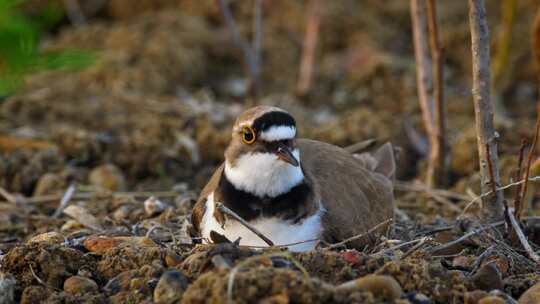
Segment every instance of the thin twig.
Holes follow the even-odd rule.
[[[411,19],[413,35],[413,41],[416,63],[417,91],[424,127],[426,131],[429,143],[428,167],[426,177],[426,182],[429,187],[434,187],[435,178],[435,168],[438,162],[437,158],[440,151],[435,118],[435,105],[433,93],[434,76],[433,73],[434,69],[430,49],[430,39],[428,31],[428,22],[426,19],[426,9],[427,11],[426,1],[422,0],[411,0],[410,5]],[[434,27],[432,27],[432,34],[434,34]]]
[[[496,193],[498,191],[497,188],[498,185],[495,183],[495,179],[494,175],[492,159],[491,158],[491,153],[490,146],[491,145],[487,144],[485,146],[487,158],[488,170],[490,180],[489,181],[490,184],[492,189],[491,190],[492,193]]]
[[[396,181],[394,185],[395,189],[399,191],[406,191],[425,192],[429,194],[431,193],[440,196],[452,199],[460,200],[465,201],[469,201],[470,197],[466,195],[446,190],[440,189],[431,189],[426,185],[419,183],[420,182],[411,183]]]
[[[528,181],[530,172],[530,168],[532,163],[532,157],[533,157],[538,139],[540,127],[540,102],[537,111],[537,118],[536,123],[535,132],[532,144],[529,149],[528,157],[527,162],[525,169],[525,182],[522,188],[522,192],[520,196],[523,199],[522,204],[520,204],[520,210],[516,210],[516,217],[519,218],[521,217],[521,213],[524,208],[523,207],[526,196],[528,185]]]
[[[536,66],[539,71],[537,75],[538,79],[538,84],[540,88],[540,7],[538,7],[535,18],[533,23],[532,34],[532,43],[533,53],[535,60]]]
[[[505,221],[499,221],[476,229],[452,241],[435,247],[430,250],[432,253],[434,252],[443,250],[461,243],[478,234],[486,230],[498,227],[505,224]]]
[[[444,97],[444,89],[443,50],[441,46],[438,32],[437,17],[435,0],[428,0],[426,7],[428,22],[429,41],[432,64],[433,89],[432,96],[434,104],[434,111],[433,115],[434,127],[433,141],[430,150],[430,156],[427,177],[428,175],[428,186],[432,187],[442,185],[446,182],[445,149],[446,151],[446,131]]]
[[[490,178],[487,166],[488,164],[485,146],[490,144],[492,170],[493,172],[493,181],[496,185],[500,184],[499,173],[497,159],[497,151],[496,142],[497,134],[495,131],[493,119],[493,109],[490,92],[490,48],[489,31],[486,14],[484,0],[469,0],[469,19],[471,35],[472,68],[473,74],[473,88],[472,92],[475,111],[475,120],[480,167],[481,183],[481,190],[485,193],[489,192],[489,180]],[[482,210],[483,218],[486,222],[495,221],[501,219],[504,215],[504,207],[503,203],[504,197],[502,191],[495,191],[492,197],[484,197]]]
[[[430,237],[422,237],[419,242],[410,249],[399,258],[401,260],[403,260],[422,247],[428,242],[432,240],[432,238]]]
[[[463,217],[468,210],[471,206],[479,201],[479,200],[492,194],[493,193],[491,190],[486,193],[484,193],[474,198],[470,201],[469,202],[458,217],[458,219]],[[525,181],[525,179],[500,187],[497,188],[498,191],[504,190],[509,188],[523,184]],[[540,181],[540,176],[536,176],[528,178],[528,181]]]
[[[179,195],[179,193],[174,191],[162,191],[150,192],[146,191],[124,192],[118,192],[106,193],[91,191],[87,192],[78,192],[73,195],[72,199],[81,200],[85,200],[90,199],[96,197],[102,197],[106,195],[114,197],[121,197],[130,196],[138,198],[146,198],[151,196],[158,197],[175,197]],[[50,194],[48,195],[44,195],[26,198],[25,197],[25,202],[35,204],[52,202],[60,200],[64,194]]]
[[[15,196],[7,191],[7,190],[1,187],[0,188],[0,195],[4,197],[8,202],[13,204],[17,204],[18,201],[17,200],[16,196]]]
[[[481,266],[481,264],[486,257],[494,250],[495,246],[496,245],[492,245],[486,249],[483,253],[479,255],[473,264],[469,273],[469,275],[471,275],[475,273],[477,269]]]
[[[320,23],[320,10],[321,4],[320,0],[311,0],[308,5],[308,18],[306,24],[306,30],[303,43],[303,46],[300,64],[299,75],[296,90],[298,95],[303,96],[310,90],[313,71],[313,65],[315,56],[315,52],[318,39]]]
[[[272,246],[266,246],[246,245],[239,245],[239,247],[244,248],[263,249],[279,249],[286,248],[292,246],[299,245],[307,243],[316,242],[321,242],[321,239],[317,238],[313,239],[312,239],[301,241],[285,244],[276,245]]]
[[[519,156],[517,166],[517,170],[515,178],[516,180],[520,180],[522,177],[522,169],[523,163],[524,153],[527,143],[527,139],[523,137],[521,144],[519,152]],[[520,219],[520,216],[522,208],[521,185],[519,185],[516,189],[514,201],[515,215],[517,219]]]
[[[38,282],[39,283],[48,288],[50,288],[58,291],[61,290],[57,288],[49,285],[40,278],[37,275],[33,269],[34,268],[30,265],[32,264],[28,264],[30,270],[32,275]]]
[[[240,48],[244,56],[244,60],[248,70],[250,78],[250,88],[249,90],[252,98],[255,100],[258,94],[257,90],[257,86],[259,82],[260,70],[260,66],[258,65],[257,56],[252,48],[248,42],[242,37],[234,19],[228,5],[225,0],[217,0],[219,6],[228,28],[231,32],[234,43]]]
[[[239,222],[248,229],[255,234],[270,246],[274,246],[274,243],[267,237],[241,217],[233,211],[221,203],[217,202],[219,203],[216,203],[216,207],[219,211],[232,217]]]
[[[398,244],[389,248],[381,250],[370,255],[372,257],[376,257],[385,255],[385,254],[402,248],[413,244],[416,244],[422,241],[425,237],[421,237],[423,238],[416,239]]]
[[[256,62],[259,67],[261,66],[261,60],[262,38],[263,34],[262,27],[262,0],[255,0],[254,7],[253,31],[253,50],[255,57]]]
[[[52,216],[52,218],[57,218],[61,215],[63,211],[68,205],[72,198],[75,193],[76,188],[75,184],[71,184],[65,192],[61,200],[58,208],[57,208]]]
[[[486,154],[487,158],[486,158],[488,165],[488,170],[490,179],[490,183],[492,188],[491,192],[493,193],[497,193],[497,189],[499,185],[495,183],[495,178],[492,160],[491,150],[490,149],[490,145],[486,143]],[[505,217],[506,224],[505,228],[507,228],[510,224],[510,220],[506,214],[508,209],[508,205],[506,200],[503,200],[504,210],[505,214],[504,219]]]
[[[350,237],[340,242],[332,244],[329,245],[328,248],[331,249],[337,248],[343,246],[347,243],[360,239],[371,234],[380,228],[392,222],[393,220],[394,219],[390,218],[376,225],[367,231],[367,232]]]
[[[509,210],[508,209],[507,213],[509,217],[514,231],[515,231],[518,238],[520,242],[530,258],[538,264],[540,265],[540,257],[532,248],[523,232],[520,227],[518,222],[514,216],[514,214]]]

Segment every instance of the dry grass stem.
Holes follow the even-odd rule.
[[[444,94],[444,75],[443,62],[444,64],[443,50],[440,44],[437,21],[436,3],[435,0],[427,0],[426,6],[426,10],[428,21],[429,43],[432,62],[432,70],[433,84],[432,99],[434,103],[433,122],[433,134],[429,134],[430,138],[430,150],[427,177],[427,182],[428,186],[433,187],[445,184],[446,174],[446,167],[445,163],[446,158],[445,154],[446,150],[446,128],[445,117]]]
[[[522,169],[524,154],[525,149],[527,144],[527,140],[523,139],[520,147],[516,173],[515,178],[516,180],[520,180],[522,177]],[[514,205],[515,211],[515,215],[517,219],[520,219],[520,216],[522,208],[522,202],[521,191],[522,185],[518,185],[515,192]]]
[[[371,234],[380,228],[392,222],[394,220],[390,218],[376,225],[368,230],[367,232],[353,236],[342,241],[337,243],[331,244],[327,247],[330,249],[341,247],[348,243],[362,238],[367,236]]]
[[[461,243],[476,235],[485,231],[505,224],[505,221],[499,221],[476,229],[452,241],[435,247],[430,250],[432,253],[438,251],[440,251]]]
[[[462,218],[465,214],[472,206],[483,198],[489,196],[493,194],[492,190],[491,190],[486,193],[482,193],[481,195],[475,197],[470,201],[467,204],[460,215],[457,219],[458,219]],[[516,186],[518,186],[525,183],[525,179],[522,179],[522,180],[512,183],[506,185],[501,187],[496,188],[496,190],[501,191]],[[540,181],[540,176],[534,176],[536,177],[532,177],[528,178],[528,181],[534,181],[532,182]]]
[[[216,207],[219,211],[232,217],[255,234],[270,246],[274,246],[274,243],[267,237],[256,228],[250,224],[233,211],[221,203],[216,203]]]
[[[510,220],[513,230],[515,231],[518,238],[521,244],[527,253],[527,254],[531,260],[535,261],[536,263],[540,265],[540,257],[532,248],[527,239],[514,215],[511,211],[510,208],[507,212],[507,214]]]
[[[58,208],[57,208],[52,216],[53,218],[57,218],[61,215],[65,208],[66,208],[73,197],[74,193],[75,195],[76,188],[75,184],[71,184],[65,192],[61,200]]]
[[[493,109],[490,92],[490,48],[489,31],[486,14],[484,0],[469,0],[469,19],[471,34],[471,45],[473,80],[473,87],[472,92],[474,104],[477,140],[480,165],[481,185],[481,189],[484,194],[490,192],[490,179],[498,186],[500,182],[497,157],[497,148],[496,144],[497,134],[494,128],[493,115]],[[489,196],[482,197],[483,204],[482,211],[484,221],[491,222],[501,219],[504,215],[503,195],[502,191],[496,191]],[[491,158],[488,163],[487,152],[485,148],[486,144],[490,146]],[[492,164],[493,178],[490,177],[488,166],[489,162]]]
[[[233,41],[242,52],[244,57],[245,64],[246,64],[250,80],[249,92],[254,101],[257,99],[260,73],[260,67],[258,57],[251,45],[243,38],[240,32],[228,5],[225,0],[217,0],[218,4],[228,28],[232,35]],[[262,22],[255,20],[255,27],[256,31],[254,40],[256,48],[261,43],[257,41],[261,38],[257,38],[257,36],[262,35],[260,28]],[[255,4],[260,6],[261,2],[257,0]],[[262,18],[261,14],[257,15]]]
[[[303,96],[310,90],[312,79],[315,54],[319,33],[320,22],[321,0],[310,0],[308,7],[308,14],[302,52],[300,64],[299,74],[296,91],[298,95]]]

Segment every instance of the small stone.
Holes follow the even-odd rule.
[[[540,282],[537,282],[536,284],[531,287],[526,291],[522,294],[518,301],[519,304],[540,304]]]
[[[86,277],[78,276],[72,276],[65,281],[63,288],[66,293],[76,295],[81,295],[87,293],[92,293],[98,291],[98,285],[93,280]]]
[[[122,272],[115,277],[109,280],[103,289],[108,293],[113,294],[115,294],[121,291],[124,291],[129,289],[130,284],[131,280],[135,277],[136,273],[136,270],[130,270]]]
[[[123,220],[128,220],[134,208],[133,206],[129,205],[123,205],[119,207],[113,212],[112,217],[115,221],[120,222],[125,221]]]
[[[14,289],[16,284],[16,280],[11,275],[0,272],[0,303],[15,303],[14,300]]]
[[[452,261],[452,265],[455,267],[467,268],[470,267],[471,263],[473,262],[469,256],[456,256]]]
[[[64,223],[60,229],[62,231],[69,231],[79,229],[84,227],[82,224],[75,220],[71,219]]]
[[[22,293],[21,298],[21,304],[29,304],[40,303],[44,301],[49,295],[49,294],[45,287],[41,286],[33,285],[26,287]]]
[[[506,302],[505,300],[497,296],[488,296],[483,298],[478,301],[478,304],[505,304]]]
[[[66,188],[66,180],[58,174],[50,173],[46,173],[40,177],[38,181],[34,190],[33,196],[40,196],[57,192],[62,192],[62,189]]]
[[[188,285],[188,280],[182,273],[177,270],[169,270],[163,273],[154,291],[154,301],[159,304],[168,304],[173,303],[179,301],[182,297],[184,292]]]
[[[182,258],[175,252],[171,250],[167,250],[167,252],[165,258],[165,263],[167,267],[174,267],[182,262]]]
[[[496,289],[503,290],[504,286],[501,273],[497,267],[495,263],[488,263],[483,266],[471,277],[471,281],[475,288],[486,291],[490,291]]]
[[[88,251],[101,254],[105,252],[122,244],[128,244],[141,247],[145,247],[158,246],[155,242],[150,239],[146,237],[130,237],[120,236],[116,237],[98,236],[93,235],[88,237],[83,243],[84,246]]]
[[[89,181],[91,185],[104,189],[112,191],[121,191],[125,189],[125,178],[121,171],[114,165],[110,164],[106,164],[95,168],[90,172],[89,177]]]
[[[48,232],[37,235],[33,237],[27,241],[28,244],[35,243],[40,243],[44,242],[58,244],[63,243],[65,240],[64,236],[60,233],[53,231],[52,232]]]
[[[481,299],[489,295],[488,294],[486,291],[482,290],[472,290],[474,291],[466,292],[465,295],[465,304],[477,304],[479,301]]]
[[[362,256],[357,250],[347,250],[345,251],[340,253],[341,257],[348,263],[354,265],[359,264],[361,260]]]
[[[400,285],[393,277],[385,275],[380,275],[370,274],[355,280],[344,283],[336,287],[336,290],[340,291],[351,292],[356,290],[360,290],[369,292],[373,294],[376,298],[383,298],[387,301],[391,302],[395,300],[400,298],[403,292]]]
[[[412,292],[407,294],[407,300],[412,304],[431,304],[432,302],[427,296],[421,293],[416,293]]]
[[[147,215],[150,216],[156,215],[162,212],[165,208],[165,204],[153,196],[149,197],[144,203],[144,208]]]

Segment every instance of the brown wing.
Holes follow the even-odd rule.
[[[384,146],[370,157],[363,156],[358,159],[345,150],[336,146],[312,140],[300,139],[298,143],[301,153],[300,158],[304,172],[310,179],[326,210],[323,220],[324,232],[323,236],[327,241],[334,242],[356,235],[361,234],[380,223],[393,217],[394,203],[392,177],[393,179],[393,157],[391,146]],[[365,245],[368,239],[364,239],[351,245],[356,247]]]
[[[201,192],[194,207],[192,211],[191,217],[191,221],[193,226],[198,233],[200,233],[200,223],[205,212],[206,208],[205,203],[206,205],[206,198],[215,190],[219,183],[222,172],[224,167],[223,163],[214,173],[206,185]]]

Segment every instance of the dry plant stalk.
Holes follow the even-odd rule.
[[[495,119],[500,121],[505,124],[511,126],[511,122],[502,98],[502,93],[508,85],[511,68],[508,67],[511,40],[517,5],[517,0],[503,0],[501,3],[501,7],[500,11],[501,15],[501,23],[495,43],[495,52],[492,63],[492,71],[493,75],[492,80],[492,90],[494,102]]]
[[[469,19],[471,34],[472,68],[473,74],[473,87],[472,92],[475,111],[475,119],[480,166],[481,184],[481,189],[482,193],[488,193],[491,189],[490,176],[488,164],[491,163],[493,171],[493,182],[498,189],[500,182],[497,157],[497,148],[496,144],[497,136],[494,126],[493,117],[493,107],[490,96],[490,64],[489,31],[488,27],[484,0],[469,0]],[[482,198],[482,217],[484,221],[493,222],[499,220],[504,216],[504,207],[503,203],[504,199],[502,191],[496,191]],[[489,145],[490,157],[488,161],[486,145]]]
[[[444,184],[446,175],[445,160],[445,124],[443,94],[443,60],[442,51],[440,44],[438,31],[436,9],[434,0],[411,0],[410,5],[416,63],[418,95],[424,124],[427,133],[430,146],[426,183],[430,187],[435,187]]]
[[[510,220],[512,227],[516,234],[521,244],[527,253],[530,259],[531,259],[540,265],[540,257],[534,250],[529,243],[518,222],[511,210],[507,210],[507,214]]]
[[[320,12],[321,4],[320,0],[311,0],[308,5],[308,18],[306,24],[306,30],[303,43],[303,47],[299,72],[299,76],[296,91],[298,95],[303,96],[310,90],[313,72],[313,65],[315,56],[315,52],[318,39],[320,23]]]
[[[518,162],[517,166],[517,170],[515,178],[517,181],[521,180],[522,176],[522,171],[523,161],[525,149],[527,145],[527,141],[526,139],[522,139],[521,146],[520,146]],[[522,185],[518,185],[516,189],[514,201],[515,215],[518,220],[520,219],[520,216],[522,208],[522,200],[521,193]]]
[[[259,88],[259,80],[261,72],[260,59],[260,53],[262,37],[262,0],[255,0],[255,6],[254,11],[255,15],[254,26],[254,32],[253,45],[250,45],[242,36],[233,17],[226,0],[217,0],[218,4],[228,28],[230,31],[235,44],[242,51],[247,68],[250,80],[249,89],[249,93],[253,101],[257,100]]]
[[[219,211],[232,217],[239,222],[248,229],[255,234],[266,243],[270,246],[274,246],[274,244],[272,240],[271,240],[256,228],[250,224],[245,220],[233,211],[221,203],[216,203],[216,207]]]
[[[444,95],[444,89],[443,50],[441,46],[438,32],[437,17],[435,0],[427,0],[427,8],[429,40],[432,61],[433,63],[433,100],[435,104],[434,119],[435,126],[434,131],[433,145],[430,151],[430,164],[428,172],[428,185],[432,186],[443,185],[446,177],[445,154],[446,148],[445,144],[446,134]]]
[[[536,149],[536,146],[538,139],[540,127],[540,99],[537,103],[537,117],[535,131],[533,141],[528,154],[527,163],[525,169],[525,182],[522,188],[521,199],[525,200],[526,195],[528,186],[528,181],[530,172],[530,168],[532,163],[532,158]],[[533,25],[532,36],[532,45],[533,53],[537,67],[538,71],[538,88],[540,91],[540,6],[537,11]],[[516,218],[520,219],[524,204],[522,202],[518,211],[516,207]]]

